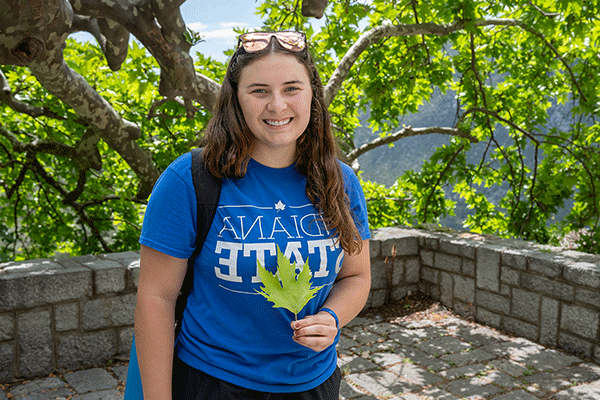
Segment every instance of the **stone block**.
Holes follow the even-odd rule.
[[[420,265],[419,258],[409,258],[405,260],[405,282],[413,284],[419,282],[420,278]]]
[[[0,314],[0,341],[4,341],[9,340],[14,338],[15,328],[15,316],[11,313]]]
[[[593,340],[597,338],[600,319],[600,313],[596,311],[587,308],[565,304],[563,304],[562,307],[560,329],[566,331],[573,333],[579,336]]]
[[[381,250],[380,255],[384,257],[392,255],[391,249],[394,244],[396,245],[398,255],[418,254],[418,248],[419,250],[417,235],[418,235],[413,229],[404,229],[392,227],[386,228],[373,230],[372,233],[371,241],[377,241],[381,242]]]
[[[69,303],[65,304],[60,304],[55,306],[55,322],[56,330],[60,332],[77,329],[79,326],[79,308],[78,303]]]
[[[96,294],[101,294],[118,292],[124,290],[125,288],[126,269],[117,262],[109,260],[98,260],[87,264],[86,265],[94,272],[94,289]]]
[[[461,265],[461,259],[460,257],[439,252],[436,252],[434,259],[434,268],[440,269],[444,271],[456,273],[460,273]]]
[[[478,307],[476,311],[476,319],[483,324],[495,328],[500,328],[502,319],[502,316],[490,311]]]
[[[458,275],[454,275],[454,297],[468,304],[469,303],[473,304],[475,301],[475,280],[471,278],[465,277]]]
[[[134,329],[133,327],[124,328],[119,330],[118,335],[118,354],[128,357],[130,353],[133,339]]]
[[[539,294],[524,290],[518,289],[513,289],[512,294],[512,315],[531,323],[536,323],[538,322],[541,299],[541,295]]]
[[[510,299],[488,291],[476,290],[476,304],[479,309],[480,306],[489,310],[497,312],[506,315],[510,315]]]
[[[501,282],[509,285],[516,286],[520,286],[520,272],[517,270],[506,266],[502,266],[501,269],[501,274],[500,278]]]
[[[522,283],[524,288],[528,290],[533,291],[561,300],[569,302],[573,302],[575,294],[574,286],[568,284],[551,280],[547,278],[527,273],[522,274]]]
[[[453,291],[453,282],[452,275],[443,271],[441,274],[441,284],[440,288],[441,294],[441,302],[444,306],[448,307],[452,307],[453,299],[454,296]]]
[[[563,349],[567,352],[571,354],[586,358],[591,359],[593,354],[593,347],[592,343],[568,334],[561,332],[559,336],[558,342],[558,346]]]
[[[79,268],[83,267],[88,263],[95,261],[99,258],[93,255],[84,255],[82,256],[62,258],[56,258],[52,260],[59,264],[68,269],[73,268]]]
[[[503,324],[503,329],[516,335],[522,337],[532,340],[537,341],[539,336],[539,330],[538,326],[522,321],[518,319],[509,317],[505,317]]]
[[[433,267],[434,263],[434,252],[427,250],[421,250],[420,255],[421,261],[421,265],[427,266],[429,267]]]
[[[410,286],[401,286],[394,288],[391,294],[391,300],[396,301],[400,300],[412,293],[416,292],[416,287],[412,285],[408,285]]]
[[[132,262],[139,261],[140,256],[139,252],[133,251],[128,251],[126,252],[113,253],[101,254],[99,257],[103,259],[115,261],[126,267],[130,265]]]
[[[475,259],[477,245],[474,244],[472,240],[464,239],[457,239],[453,240],[440,240],[440,251],[451,254],[471,259]]]
[[[595,289],[600,289],[600,266],[596,264],[587,262],[577,262],[570,264],[564,269],[563,274],[565,279],[578,285],[586,286]]]
[[[15,349],[13,343],[2,343],[0,346],[0,382],[7,382],[11,381],[15,373],[14,369]]]
[[[413,256],[419,254],[419,247],[417,238],[408,236],[409,237],[404,237],[393,240],[387,240],[382,242],[381,252],[383,257],[384,256],[388,257],[392,255],[393,248],[395,244],[395,251],[397,256]]]
[[[23,274],[30,274],[51,271],[62,269],[64,268],[61,265],[52,260],[48,259],[31,259],[33,260],[17,261],[12,261],[0,264],[0,270],[5,273],[10,275]]]
[[[527,267],[527,257],[521,250],[514,249],[504,248],[501,254],[501,264],[518,270],[525,271]]]
[[[91,271],[83,267],[78,267],[66,269],[54,262],[45,263],[46,269],[34,265],[30,271],[22,269],[10,273],[0,274],[0,312],[22,308],[30,308],[83,298],[91,294]]]
[[[477,249],[476,272],[477,286],[479,289],[483,289],[495,292],[499,292],[500,286],[500,252],[490,248],[482,246]]]
[[[419,237],[419,244],[422,253],[423,249],[430,250],[434,250],[434,251],[439,249],[439,239],[438,239],[434,237]]]
[[[434,284],[438,284],[439,280],[439,276],[440,272],[439,271],[432,268],[425,267],[421,267],[421,279],[427,282],[433,283]]]
[[[369,302],[369,306],[375,308],[380,307],[384,305],[387,297],[387,289],[382,289],[378,290],[375,290],[371,292]]]
[[[453,306],[452,311],[459,315],[463,317],[472,316],[473,313],[469,305],[455,300]]]
[[[439,301],[441,297],[439,285],[426,285],[425,288],[424,293],[432,298],[437,301]]]
[[[135,294],[129,294],[113,297],[87,301],[82,304],[82,328],[87,331],[111,327],[132,325],[134,320],[135,307],[136,303],[136,298]]]
[[[116,355],[116,340],[114,331],[109,330],[78,334],[67,334],[58,336],[58,363],[57,367],[60,369],[80,369],[87,368],[105,363]]]
[[[558,336],[559,314],[559,301],[548,297],[543,297],[541,303],[540,335],[540,343],[545,345],[554,346],[557,344]]]
[[[379,240],[374,240],[372,237],[369,241],[369,255],[371,260],[372,260],[380,256],[381,252],[381,241]]]
[[[107,389],[116,389],[118,385],[118,380],[107,371],[100,368],[93,368],[91,369],[66,373],[63,376],[67,383],[75,389],[76,393],[83,394],[93,392],[97,393]]]
[[[64,381],[57,377],[47,377],[49,378],[37,379],[15,386],[11,387],[10,392],[16,399],[23,400],[40,400],[55,399],[57,400],[71,397],[73,393],[72,393],[71,389],[67,388]]]
[[[371,263],[371,289],[385,289],[387,286],[387,271],[385,262],[382,260],[377,260]]]
[[[52,369],[54,360],[53,342],[51,328],[51,313],[47,310],[33,311],[21,314],[17,316],[18,354],[19,375],[28,378],[45,374]]]
[[[528,267],[528,271],[540,274],[546,276],[550,278],[555,278],[561,276],[563,271],[564,265],[556,260],[556,256],[552,253],[532,253],[529,258]]]
[[[404,264],[403,260],[397,259],[393,261],[392,282],[392,286],[396,286],[400,284],[405,283],[404,272]]]
[[[140,274],[139,270],[140,265],[139,260],[135,261],[134,261],[128,265],[127,270],[127,287],[133,289],[137,290],[139,283],[139,274]]]
[[[594,307],[600,311],[600,294],[598,291],[594,291],[577,288],[575,298],[576,296],[576,301],[581,302]]]
[[[475,261],[473,260],[467,259],[463,259],[462,262],[462,274],[471,277],[475,277],[476,270],[475,265]]]

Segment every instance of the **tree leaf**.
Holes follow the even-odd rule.
[[[263,285],[260,290],[255,290],[262,295],[269,301],[273,302],[273,308],[285,308],[294,313],[295,317],[323,286],[311,288],[311,275],[308,262],[308,258],[300,273],[296,275],[296,263],[291,264],[289,259],[281,252],[279,246],[277,246],[277,255],[278,267],[276,273],[272,274],[263,267],[257,259],[257,263],[259,276]]]

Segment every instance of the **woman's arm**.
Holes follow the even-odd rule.
[[[350,322],[363,308],[368,298],[371,285],[371,274],[370,261],[369,240],[364,240],[361,252],[353,255],[346,254],[340,271],[328,297],[323,306],[330,309],[338,316],[340,328]],[[336,322],[332,315],[324,311],[291,323],[294,330],[294,341],[316,351],[320,351],[328,347],[334,342],[338,329]]]
[[[174,348],[174,312],[176,300],[186,272],[188,260],[172,257],[146,246],[141,245],[140,275],[135,316],[135,326],[136,346],[145,400],[171,400],[171,395],[173,352]]]

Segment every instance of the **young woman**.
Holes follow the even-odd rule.
[[[194,286],[189,296],[179,336],[174,338],[174,305],[185,274],[187,258],[193,253],[196,230],[196,206],[189,153],[178,158],[163,174],[156,185],[147,208],[141,238],[141,260],[135,327],[138,357],[145,399],[338,399],[340,376],[335,346],[339,338],[339,329],[353,319],[364,306],[370,290],[369,233],[364,195],[352,170],[337,160],[335,142],[319,76],[309,54],[304,33],[287,31],[246,33],[240,36],[237,50],[231,58],[212,119],[204,134],[204,157],[206,168],[213,175],[223,178],[221,196],[215,217],[201,252],[195,261]],[[272,272],[276,270],[278,249],[300,268],[310,268],[313,286],[324,286],[294,320],[294,314],[283,308],[277,308],[257,292],[262,286],[257,271],[257,261]]]

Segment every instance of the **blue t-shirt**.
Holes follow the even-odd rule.
[[[292,166],[281,169],[269,168],[251,159],[245,177],[240,179],[224,179],[218,208],[202,250],[195,261],[194,285],[189,296],[177,345],[177,354],[187,364],[210,375],[246,388],[266,392],[295,392],[309,390],[323,383],[335,370],[337,359],[335,344],[318,353],[292,341],[293,331],[290,325],[295,316],[286,309],[278,308],[257,292],[261,286],[257,271],[257,260],[273,273],[277,268],[277,247],[300,268],[307,262],[312,273],[312,286],[324,286],[298,315],[298,319],[317,313],[327,297],[341,267],[344,252],[321,220],[320,214],[305,194],[306,178]],[[196,234],[196,202],[191,173],[191,153],[187,153],[171,164],[156,183],[146,211],[140,243],[174,257],[189,258],[193,252]],[[340,163],[355,222],[363,240],[370,237],[364,196],[357,177],[349,167]]]

